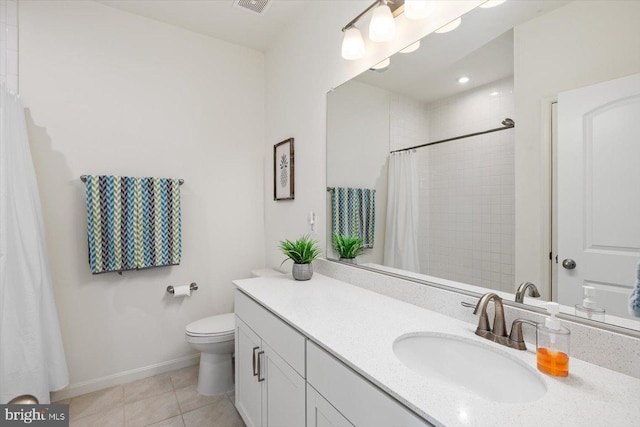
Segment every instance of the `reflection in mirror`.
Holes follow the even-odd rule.
[[[640,145],[632,138],[640,133],[640,40],[637,33],[640,3],[621,1],[508,1],[492,9],[478,8],[464,16],[456,31],[426,36],[417,51],[395,54],[385,72],[367,71],[329,93],[327,119],[327,241],[330,247],[334,235],[370,235],[368,248],[355,260],[359,265],[482,294],[491,288],[512,301],[520,282],[534,282],[541,298],[524,297],[525,304],[538,305],[553,299],[564,305],[562,311],[640,331],[640,318],[633,316],[629,296],[639,281],[637,267],[640,257]],[[326,248],[329,259],[338,257],[332,247]]]

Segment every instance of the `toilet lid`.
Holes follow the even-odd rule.
[[[186,332],[190,335],[223,335],[233,333],[235,328],[235,324],[234,313],[227,313],[225,314],[217,315],[205,318],[191,323],[186,326]]]

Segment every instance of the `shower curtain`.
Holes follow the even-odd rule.
[[[388,175],[388,189],[384,252],[384,265],[414,272],[420,272],[418,250],[419,200],[418,187],[416,152],[411,151],[391,153],[389,160]]]
[[[24,111],[20,96],[9,93],[3,85],[0,89],[0,403],[5,403],[18,395],[31,394],[38,398],[41,403],[50,403],[49,392],[68,385],[68,374],[52,286],[51,275],[47,257],[45,237],[36,178],[28,142]]]

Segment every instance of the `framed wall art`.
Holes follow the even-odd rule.
[[[294,200],[294,138],[290,138],[274,145],[274,200],[278,201],[283,200]]]

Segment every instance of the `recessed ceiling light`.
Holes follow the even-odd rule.
[[[490,0],[479,6],[482,8],[490,8],[495,7],[505,2],[507,0]]]
[[[500,92],[495,90],[491,92],[490,95],[492,96],[496,96],[500,95]]]
[[[444,33],[452,31],[458,27],[461,23],[462,18],[457,18],[457,19],[436,30],[435,33]]]
[[[461,84],[465,84],[469,82],[470,80],[471,79],[467,76],[460,76],[457,81]]]

